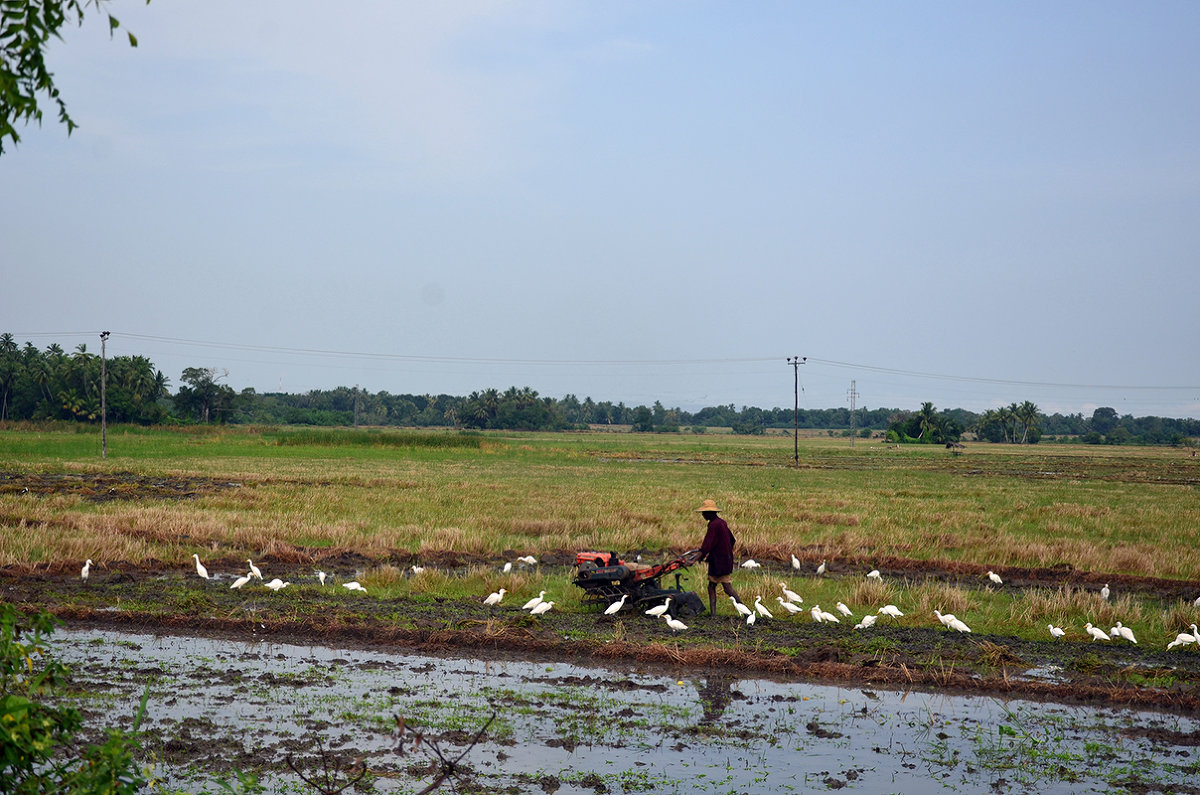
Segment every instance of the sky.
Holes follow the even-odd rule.
[[[51,112],[0,159],[0,329],[24,342],[100,351],[99,331],[111,331],[107,355],[147,355],[178,388],[184,367],[215,368],[235,390],[302,392],[352,385],[374,392],[465,395],[484,388],[531,387],[543,395],[695,409],[716,405],[830,408],[857,407],[987,409],[1031,399],[1048,415],[1113,407],[1121,414],[1200,418],[1200,4],[1193,2],[625,2],[316,2],[312,0],[114,0],[108,8],[140,42],[134,49],[95,13],[52,45],[46,57],[78,129],[69,136]]]

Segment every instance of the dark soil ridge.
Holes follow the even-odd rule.
[[[795,649],[795,654],[724,647],[690,647],[654,639],[570,640],[524,616],[513,619],[460,619],[454,628],[403,628],[370,618],[326,612],[298,617],[221,618],[99,610],[75,605],[61,605],[48,608],[68,626],[107,629],[154,634],[186,634],[223,637],[248,642],[272,641],[304,645],[318,644],[349,648],[392,648],[412,652],[560,661],[631,664],[729,674],[805,680],[1035,700],[1068,704],[1147,708],[1193,714],[1200,712],[1200,692],[1192,689],[1138,687],[1098,672],[1061,683],[1025,678],[1026,664],[1005,646],[985,639],[952,638],[954,642],[980,643],[1001,650],[1001,658],[1018,665],[983,673],[959,670],[953,661],[930,669],[902,656],[889,660],[880,655],[864,655],[851,662],[840,661],[840,651],[819,644]],[[923,637],[925,641],[951,637],[933,629],[901,629],[904,638]],[[997,640],[1023,644],[1016,638],[993,638]],[[1062,651],[1069,645],[1059,644],[1049,644]]]
[[[1107,583],[1114,593],[1129,592],[1166,601],[1177,599],[1191,602],[1200,595],[1200,581],[1078,570],[1067,563],[1035,568],[995,565],[990,567],[968,562],[884,556],[871,558],[845,557],[828,561],[826,577],[861,577],[870,569],[878,569],[885,579],[902,579],[912,583],[941,580],[965,587],[987,587],[986,573],[990,569],[1002,577],[1005,589],[1055,588],[1065,586],[1096,589]],[[449,551],[417,553],[397,549],[380,555],[368,555],[350,548],[304,547],[273,540],[266,552],[254,560],[270,566],[306,566],[336,570],[355,570],[388,564],[403,568],[416,564],[447,570],[464,569],[473,566],[496,566],[527,551],[507,550],[499,557]],[[158,576],[167,572],[190,573],[193,565],[190,560],[183,562],[157,560],[104,562],[92,569],[93,576],[116,573],[135,578]],[[806,547],[795,550],[803,561],[812,563],[811,569],[796,572],[782,555],[753,555],[765,572],[781,578],[808,577],[826,554],[816,547]],[[58,562],[26,563],[0,567],[0,576],[11,577],[34,576],[73,577],[82,562]],[[576,551],[556,550],[539,554],[539,565],[574,568]],[[240,569],[246,558],[227,555],[204,559],[212,570]],[[642,550],[628,553],[629,557],[640,553],[646,561],[668,560],[684,551]]]

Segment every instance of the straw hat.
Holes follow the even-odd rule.
[[[698,512],[719,512],[720,510],[713,499],[706,499],[697,511]]]

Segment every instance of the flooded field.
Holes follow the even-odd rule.
[[[368,770],[353,792],[416,793],[434,779],[433,759],[426,749],[398,748],[396,716],[433,738],[447,760],[465,752],[460,773],[440,791],[536,793],[782,793],[844,789],[857,793],[930,792],[1198,792],[1200,720],[1177,714],[827,685],[648,667],[584,667],[560,662],[427,656],[185,636],[134,634],[96,630],[59,630],[54,643],[57,656],[72,667],[78,699],[93,725],[128,723],[149,684],[146,748],[162,786],[197,793],[222,791],[222,780],[237,786],[239,773],[257,773],[267,792],[314,792],[289,768],[288,759],[307,776],[331,774],[336,784],[360,757]]]

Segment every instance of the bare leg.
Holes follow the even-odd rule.
[[[722,584],[722,587],[727,595],[731,596],[740,603],[742,601],[731,583],[727,582]],[[715,585],[710,584],[710,593],[712,593],[715,599]]]
[[[710,607],[710,613],[713,617],[716,615],[717,593],[716,583],[710,582],[708,584],[708,592]]]

